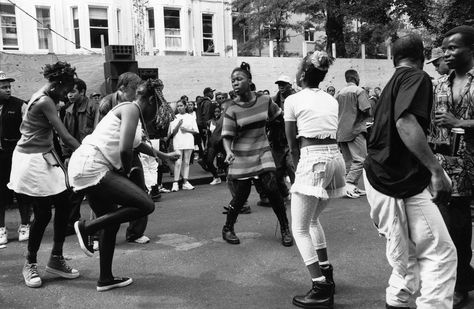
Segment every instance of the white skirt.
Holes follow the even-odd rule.
[[[43,153],[24,153],[20,152],[15,149],[13,153],[12,162],[12,167],[10,177],[10,181],[7,186],[10,189],[17,193],[23,194],[36,197],[42,197],[56,195],[66,190],[65,176],[63,170],[59,167],[55,167],[48,164],[43,157]]]
[[[295,174],[295,181],[291,188],[291,192],[312,196],[324,199],[341,197],[345,195],[345,165],[344,160],[336,144],[332,145],[316,145],[304,147],[300,150],[300,159]]]

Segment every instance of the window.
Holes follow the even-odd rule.
[[[16,24],[15,8],[13,5],[0,3],[1,37],[3,50],[18,50],[18,38]]]
[[[116,11],[116,16],[117,32],[118,43],[120,46],[120,39],[121,23],[121,11],[122,10],[118,9]]]
[[[148,21],[148,42],[150,42],[152,46],[152,47],[156,47],[155,27],[154,10],[153,8],[149,8],[147,9]]]
[[[182,46],[181,32],[180,25],[180,11],[177,9],[168,9],[164,8],[164,16],[165,38],[165,45],[167,49],[180,49]]]
[[[278,40],[281,42],[289,42],[289,37],[287,36],[286,29],[278,28],[268,25],[264,25],[263,29],[265,37],[266,37],[270,40],[276,41]]]
[[[36,17],[39,22],[37,23],[38,41],[38,45],[39,49],[49,49],[51,42],[49,42],[49,36],[51,23],[50,14],[50,10],[49,8],[45,8],[37,7],[36,10]]]
[[[310,42],[314,42],[315,40],[315,28],[306,28],[304,32],[305,40],[305,41]]]
[[[75,48],[78,49],[80,48],[80,39],[79,22],[78,9],[77,7],[73,7],[72,10],[73,22],[73,26],[75,42]]]
[[[213,24],[212,26],[213,15],[209,14],[204,14],[202,15],[203,37],[203,52],[214,53],[215,49],[213,39]]]
[[[104,46],[108,46],[108,29],[107,8],[97,8],[89,7],[89,12],[90,34],[91,48],[101,48],[101,36],[104,35]]]

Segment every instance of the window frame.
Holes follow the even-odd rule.
[[[163,7],[163,24],[164,32],[165,46],[165,50],[183,50],[183,34],[181,22],[181,8],[167,7]],[[166,19],[172,17],[176,17],[174,16],[168,15],[167,16],[166,11],[177,11],[178,13],[178,17],[177,17],[179,24],[179,28],[167,28],[166,25]],[[177,47],[173,46],[169,46],[167,43],[167,38],[178,39],[179,39],[180,43]],[[174,31],[179,30],[179,35],[173,34],[167,34],[166,31],[169,30]],[[155,28],[156,26],[156,20],[155,22]]]
[[[212,54],[216,53],[215,41],[214,32],[214,15],[216,14],[205,12],[203,12],[201,16],[202,28],[202,38],[203,42],[202,47],[202,52],[204,53],[208,53]],[[210,33],[211,37],[207,37],[206,34],[209,35],[209,33],[204,31],[205,23],[204,21],[206,16],[211,18],[210,23],[211,28],[212,32]],[[206,40],[210,40],[213,45],[213,50],[208,52],[205,48],[206,44],[205,43]]]
[[[37,5],[39,6],[35,6],[36,19],[40,20],[41,21],[39,16],[38,15],[38,9],[42,10],[46,9],[48,10],[49,18],[49,28],[42,25],[37,22],[37,36],[38,50],[48,50],[53,47],[52,46],[52,40],[50,41],[51,36],[50,36],[48,32],[50,31],[51,27],[52,20],[51,11],[51,7],[47,6]],[[45,31],[46,33],[46,43],[47,47],[45,48],[41,48],[39,32],[41,31]],[[42,21],[43,23],[44,25],[44,21]]]
[[[109,11],[109,7],[99,6],[88,6],[88,12],[89,30],[90,48],[97,49],[101,49],[101,46],[95,47],[93,45],[92,35],[93,35],[92,29],[102,30],[106,30],[107,37],[104,37],[104,47],[109,45],[110,33],[110,26],[108,16]],[[105,10],[107,18],[104,20],[107,21],[107,27],[95,26],[91,26],[91,9],[96,9]],[[100,35],[99,37],[99,45],[100,43]]]
[[[156,26],[155,11],[154,7],[148,7],[147,9],[146,7],[147,16],[147,20],[146,18],[147,24],[147,30],[148,40],[151,40],[151,45],[152,49],[157,47],[156,32]],[[150,14],[151,12],[152,16],[153,27],[151,27],[151,23]]]
[[[0,36],[0,46],[1,50],[7,50],[5,51],[14,50],[20,50],[19,42],[18,27],[17,19],[16,14],[16,8],[13,4],[7,3],[0,3],[1,5],[5,6],[9,6],[13,8],[14,12],[13,14],[3,14],[0,10],[0,29],[1,27]],[[16,41],[17,45],[5,45],[4,42],[3,28],[13,28],[15,29]],[[10,25],[10,24],[4,26],[2,21],[3,17],[3,16],[8,17],[14,17],[14,24]]]
[[[76,6],[72,6],[71,9],[72,30],[73,33],[72,34],[74,37],[75,45],[75,49],[81,49],[80,27],[79,8]],[[76,15],[77,19],[75,19],[74,18],[74,11],[76,11]],[[77,28],[74,22],[76,20],[77,20]]]

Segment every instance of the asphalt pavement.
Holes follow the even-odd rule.
[[[119,276],[130,276],[135,281],[131,286],[106,292],[96,292],[99,267],[98,252],[91,259],[81,251],[75,236],[67,237],[63,252],[69,259],[69,264],[80,271],[81,276],[73,280],[56,278],[44,272],[52,244],[52,223],[48,226],[38,256],[39,267],[43,280],[43,287],[36,289],[26,287],[21,274],[26,244],[16,241],[19,216],[16,209],[7,210],[7,225],[10,241],[5,249],[0,249],[0,308],[178,308],[183,309],[220,308],[295,308],[291,302],[294,295],[307,293],[311,285],[308,273],[295,246],[287,248],[281,245],[277,220],[271,208],[255,206],[259,198],[253,189],[249,201],[253,213],[239,216],[235,229],[241,240],[241,245],[229,245],[222,240],[221,231],[225,218],[222,207],[228,203],[230,195],[224,183],[214,186],[198,183],[208,183],[207,174],[194,167],[191,171],[191,182],[197,186],[195,190],[164,194],[156,206],[156,210],[150,215],[146,234],[151,238],[151,242],[143,245],[125,242],[125,229],[128,224],[123,224],[118,234],[114,262],[114,275]],[[330,260],[334,267],[334,274],[337,290],[335,297],[335,309],[353,308],[378,309],[385,306],[384,295],[390,269],[385,258],[385,240],[379,237],[369,218],[369,207],[365,198],[353,199],[335,199],[322,214],[321,221],[326,233]],[[90,211],[86,201],[82,208],[83,217],[88,217]]]

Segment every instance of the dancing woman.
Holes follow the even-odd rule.
[[[290,231],[283,198],[278,189],[275,173],[276,169],[265,130],[266,121],[272,121],[281,114],[281,109],[273,102],[269,96],[257,94],[251,90],[252,84],[252,76],[250,72],[250,66],[245,62],[239,67],[234,69],[231,75],[232,87],[237,96],[225,112],[222,131],[223,142],[226,153],[226,162],[230,164],[228,172],[228,178],[235,193],[230,203],[225,224],[222,231],[223,239],[232,245],[241,243],[234,231],[234,225],[240,212],[250,193],[252,178],[259,178],[262,182],[263,186],[269,197],[273,210],[280,222],[282,241],[283,246],[292,246],[293,240]]]
[[[34,219],[31,225],[26,257],[26,261],[23,268],[24,281],[27,286],[36,288],[43,284],[37,268],[37,255],[44,232],[52,216],[51,206],[55,205],[54,228],[54,243],[46,271],[65,278],[71,279],[79,277],[79,272],[67,265],[63,257],[63,245],[66,235],[68,218],[71,208],[63,170],[59,166],[58,155],[54,152],[53,139],[53,130],[55,130],[64,143],[73,150],[79,147],[79,142],[70,135],[57,114],[57,105],[74,86],[75,69],[65,62],[58,62],[52,65],[46,65],[43,70],[43,74],[48,82],[38,91],[34,94],[28,104],[26,113],[20,127],[21,137],[13,153],[11,175],[8,187],[23,199],[32,201],[33,207]]]
[[[298,166],[295,175],[295,181],[291,189],[292,196],[291,201],[292,230],[295,241],[305,264],[312,278],[312,288],[305,296],[295,296],[292,303],[303,308],[333,308],[334,284],[331,265],[328,260],[325,235],[318,217],[328,204],[328,199],[343,196],[345,187],[345,167],[343,158],[339,150],[335,139],[338,123],[338,103],[331,95],[318,88],[320,83],[324,78],[332,61],[325,52],[317,51],[303,59],[296,76],[298,85],[304,89],[286,98],[284,111],[285,129],[293,161]]]
[[[93,133],[85,138],[81,146],[73,153],[68,166],[69,176],[72,185],[77,192],[82,190],[87,194],[90,205],[98,218],[88,221],[76,221],[74,226],[81,248],[87,256],[93,256],[92,237],[97,231],[102,231],[99,239],[100,261],[100,274],[97,286],[97,291],[105,291],[115,288],[127,286],[133,282],[131,278],[114,277],[112,273],[112,263],[115,246],[116,235],[121,223],[137,219],[147,215],[154,211],[154,204],[148,194],[132,181],[139,175],[132,167],[133,150],[152,156],[156,155],[162,159],[177,159],[177,154],[165,154],[154,149],[142,139],[142,128],[151,121],[157,121],[157,113],[160,100],[158,90],[161,85],[155,80],[149,80],[138,85],[136,101],[130,102],[123,102],[112,109],[99,123]],[[115,205],[121,205],[120,209]]]

